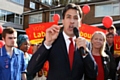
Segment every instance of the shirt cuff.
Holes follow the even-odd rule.
[[[21,71],[21,73],[27,73],[27,70],[23,70],[25,71]]]
[[[45,45],[46,49],[50,49],[52,46],[53,45],[47,46],[44,42],[44,47]]]
[[[84,52],[85,54],[81,56],[84,58],[89,54],[89,52],[84,50]]]

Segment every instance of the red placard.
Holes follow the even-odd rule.
[[[106,30],[93,26],[88,25],[86,24],[82,24],[80,28],[80,36],[85,38],[89,41],[92,35],[95,31],[101,31],[105,33],[108,32]]]
[[[119,54],[120,56],[120,36],[115,36],[114,39],[114,54]]]
[[[37,44],[42,42],[45,36],[46,29],[52,26],[53,25],[57,25],[57,22],[48,22],[46,23],[41,23],[33,24],[29,24],[29,28],[26,29],[26,33],[28,36],[31,44]]]

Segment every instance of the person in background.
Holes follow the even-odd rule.
[[[116,29],[114,25],[111,25],[111,27],[107,29],[108,33],[111,33],[115,35],[113,36],[117,36],[118,35],[116,31]]]
[[[0,49],[0,80],[21,80],[21,73],[22,75],[22,80],[26,80],[26,74],[24,73],[26,73],[25,69],[26,71],[26,66],[24,57],[24,53],[20,50],[15,47],[16,46],[17,38],[17,33],[15,29],[11,27],[8,27],[4,29],[2,33],[2,38],[5,43],[5,45],[1,48]]]
[[[62,13],[63,19],[62,21],[63,25],[63,30],[61,31],[60,32],[61,28],[59,25],[53,25],[49,28],[46,30],[46,34],[45,39],[42,43],[42,44],[34,54],[31,59],[28,65],[28,68],[27,68],[29,75],[31,75],[37,72],[42,68],[44,63],[48,60],[49,62],[49,69],[48,73],[47,80],[81,80],[84,73],[84,80],[96,80],[97,72],[97,66],[92,56],[91,54],[90,56],[88,49],[86,45],[86,40],[82,37],[78,37],[77,39],[75,35],[73,32],[73,28],[75,28],[75,26],[78,30],[81,25],[82,15],[82,11],[79,5],[77,5],[73,3],[69,3],[63,10],[63,15]],[[82,54],[79,49],[81,47],[83,47],[84,52]]]
[[[106,42],[107,40],[106,45],[106,50],[109,50],[113,56],[114,54],[114,34],[112,33],[107,33],[106,36]]]
[[[33,44],[33,55],[41,45],[41,43],[37,44]]]
[[[106,42],[107,40],[106,45],[106,50],[109,50],[114,57],[115,59],[116,65],[116,69],[117,67],[120,59],[120,55],[118,53],[114,53],[114,34],[112,33],[107,33],[106,36]]]
[[[30,43],[27,35],[25,34],[21,34],[19,35],[17,40],[18,48],[24,52],[25,63],[28,65],[29,60],[31,59],[32,55],[27,52],[28,51],[30,47]]]
[[[28,37],[26,34],[20,34],[18,37],[17,41],[18,47],[18,48],[24,52],[24,57],[26,65],[27,68],[28,63],[30,60],[32,56],[32,55],[26,52],[29,50],[30,44]],[[30,80],[28,76],[27,75],[27,79]]]
[[[115,61],[112,55],[109,51],[105,50],[106,41],[106,37],[104,33],[100,31],[96,31],[96,33],[95,31],[91,38],[90,43],[90,49],[91,53],[93,56],[98,66],[98,73],[97,80],[106,80],[110,79],[111,80],[115,80],[116,68],[116,66]]]

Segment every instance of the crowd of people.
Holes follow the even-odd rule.
[[[114,53],[114,36],[118,36],[114,25],[107,29],[107,33],[106,34],[100,31],[95,31],[92,35],[92,36],[89,43],[85,38],[81,37],[76,37],[74,32],[73,31],[74,27],[79,28],[82,22],[82,12],[81,7],[72,3],[69,3],[63,10],[63,15],[62,13],[63,21],[62,19],[63,26],[64,27],[62,27],[58,25],[52,25],[51,27],[46,30],[46,34],[45,38],[42,43],[35,45],[32,44],[33,46],[32,50],[34,54],[29,54],[28,51],[31,45],[28,37],[26,34],[22,34],[17,37],[17,33],[15,29],[11,27],[8,27],[4,29],[2,35],[2,39],[5,43],[5,45],[1,48],[0,49],[0,80],[52,80],[120,80],[120,64],[119,59],[120,61],[120,56],[118,53]],[[47,67],[49,66],[46,73],[44,67],[45,63],[47,63]],[[17,41],[17,45],[16,47],[16,43]]]

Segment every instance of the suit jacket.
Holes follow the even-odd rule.
[[[45,61],[48,60],[49,62],[49,70],[47,78],[47,80],[81,80],[83,76],[84,73],[85,79],[83,80],[96,80],[97,72],[97,66],[95,62],[94,61],[93,57],[88,53],[88,54],[84,59],[77,48],[74,52],[74,58],[72,70],[70,70],[68,54],[65,41],[63,37],[63,35],[61,31],[58,37],[52,45],[52,46],[49,50],[43,45],[45,44],[42,44],[32,57],[32,58],[29,63],[28,66],[27,70],[29,74],[30,75],[31,75],[39,71],[42,67]]]

